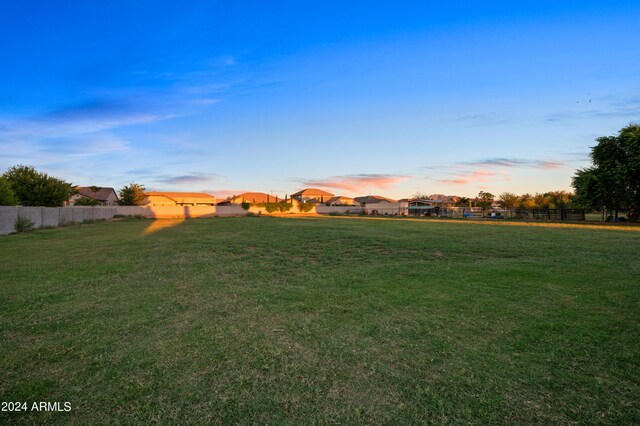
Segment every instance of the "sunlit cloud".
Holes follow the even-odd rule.
[[[381,174],[358,174],[356,175],[348,175],[331,177],[326,179],[308,180],[303,182],[304,186],[335,189],[339,189],[352,192],[360,192],[369,188],[375,188],[386,189],[395,184],[408,180],[409,176]]]
[[[488,166],[489,167],[493,166],[502,167],[527,167],[545,169],[555,169],[565,166],[564,162],[553,160],[532,160],[513,158],[489,158],[480,160],[461,163],[461,164],[466,165]]]
[[[460,185],[464,185],[499,180],[506,181],[512,178],[504,173],[487,170],[477,170],[475,171],[462,172],[443,179],[438,179],[437,182],[445,184]]]

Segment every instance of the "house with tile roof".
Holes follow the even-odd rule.
[[[111,187],[86,187],[78,186],[74,188],[76,193],[72,195],[66,204],[69,205],[74,205],[78,200],[83,198],[88,199],[94,199],[98,201],[99,205],[108,206],[117,206],[119,199],[115,190]],[[92,190],[97,188],[96,193]]]
[[[309,202],[312,200],[317,199],[316,203],[317,202],[324,203],[324,199],[325,200],[335,196],[333,194],[326,191],[314,188],[307,188],[291,195],[291,198],[296,200],[300,202]]]
[[[216,200],[214,196],[206,193],[194,192],[146,192],[147,200],[147,206],[212,206],[216,205]]]
[[[284,198],[260,192],[247,192],[229,197],[225,200],[220,201],[216,204],[221,205],[227,205],[236,204],[238,205],[244,202],[248,202],[252,204],[257,204],[279,202],[285,201]]]
[[[343,196],[335,196],[324,200],[324,204],[328,206],[354,206],[358,203],[352,198]]]
[[[371,195],[366,196],[356,197],[354,199],[359,205],[364,206],[372,204],[387,203],[395,203],[398,201],[381,196]]]
[[[365,213],[372,215],[388,215],[392,216],[405,215],[408,213],[408,202],[404,200],[395,200],[380,196],[368,195],[369,196],[355,197],[355,201],[364,209]]]

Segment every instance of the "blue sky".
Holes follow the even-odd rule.
[[[398,198],[418,192],[473,196],[482,190],[498,194],[504,191],[521,193],[568,189],[575,169],[587,165],[589,149],[596,137],[611,134],[640,117],[640,1],[460,1],[438,2],[305,1],[235,2],[199,1],[58,2],[2,1],[0,17],[0,80],[0,171],[16,164],[27,164],[80,185],[122,186],[133,181],[155,190],[207,191],[219,197],[250,190],[285,195],[310,185],[343,195],[377,194]]]

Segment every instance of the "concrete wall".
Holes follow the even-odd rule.
[[[362,207],[356,206],[336,206],[316,205],[316,212],[319,214],[325,214],[334,213],[349,214],[347,213],[356,214],[364,210]]]
[[[32,220],[34,228],[38,228],[42,227],[43,220],[42,219],[42,207],[20,207],[19,210],[18,215],[27,219]]]
[[[79,223],[90,220],[110,219],[117,215],[139,215],[150,218],[162,219],[169,218],[203,218],[219,216],[237,216],[246,215],[246,211],[238,205],[230,206],[127,206],[63,207],[59,208],[45,207],[0,206],[0,235],[5,235],[15,232],[15,223],[18,216],[27,218],[34,223],[34,228],[47,227],[53,227],[73,223]]]
[[[404,202],[399,202],[391,203],[382,202],[378,203],[367,204],[365,207],[366,214],[390,215],[404,215],[408,214],[408,203]]]
[[[239,216],[246,215],[247,212],[239,205],[230,205],[228,206],[216,206],[218,216]]]
[[[15,223],[18,217],[18,207],[10,206],[0,206],[0,235],[6,235],[15,232]]]
[[[5,235],[15,232],[15,223],[18,216],[27,218],[34,223],[34,228],[47,227],[52,227],[91,220],[110,219],[117,215],[131,216],[136,215],[157,219],[180,218],[206,218],[218,216],[243,216],[248,213],[239,205],[231,205],[227,206],[127,206],[63,207],[59,208],[43,207],[0,206],[0,235]],[[341,206],[332,206],[318,205],[308,213],[328,214],[333,212],[342,213],[353,213],[359,207]],[[267,214],[265,208],[251,207],[250,212],[263,214]],[[299,213],[296,202],[289,213]],[[398,211],[397,206],[390,214]],[[379,211],[379,214],[384,214],[384,211]]]
[[[60,222],[60,210],[62,209],[57,208],[53,208],[41,207],[42,211],[42,227],[55,227],[59,226]]]

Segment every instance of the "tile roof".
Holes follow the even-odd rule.
[[[240,201],[244,200],[251,203],[257,203],[276,202],[276,199],[278,202],[286,200],[284,198],[278,196],[260,192],[247,192],[229,197],[225,200],[221,200],[220,203],[231,202],[236,201]]]
[[[171,199],[175,201],[187,199],[202,199],[211,200],[215,201],[215,196],[206,193],[192,192],[164,192],[153,191],[144,193],[148,196],[164,196]]]
[[[370,196],[355,197],[354,200],[361,204],[363,203],[366,204],[373,204],[383,202],[395,203],[397,201],[395,200],[380,196],[376,196],[368,195]]]
[[[109,196],[113,192],[117,199],[117,193],[113,188],[109,187],[99,187],[100,189],[95,193],[95,197],[97,200],[104,201],[108,200]],[[83,187],[79,186],[75,188],[80,195],[90,198],[94,198],[94,194],[90,187]]]
[[[333,194],[319,189],[313,188],[307,188],[305,189],[300,191],[290,195],[293,196],[318,196],[331,197],[335,195]]]

